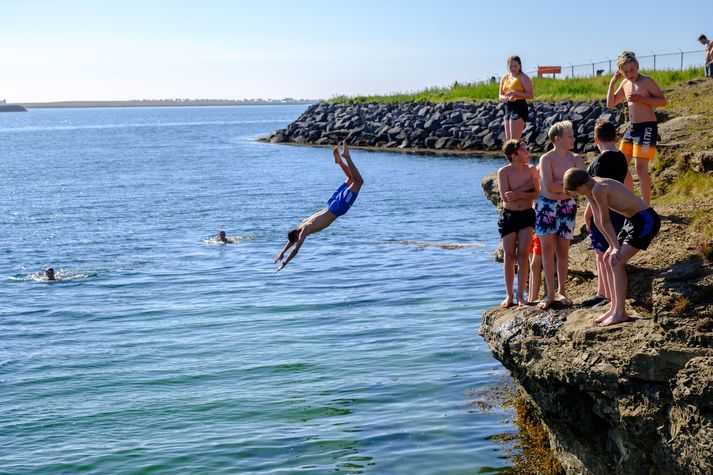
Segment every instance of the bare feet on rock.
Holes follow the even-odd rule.
[[[565,294],[557,293],[555,299],[557,301],[562,305],[566,307],[569,307],[573,305],[572,301],[568,298]]]
[[[616,324],[626,322],[634,320],[626,314],[620,315],[614,314],[599,323],[599,326],[602,327],[610,326]]]
[[[513,298],[509,297],[507,297],[501,302],[500,307],[504,308],[508,308],[512,306],[514,303]]]
[[[538,308],[542,310],[546,310],[550,308],[550,307],[554,301],[554,300],[549,297],[546,297],[540,301],[537,306]]]

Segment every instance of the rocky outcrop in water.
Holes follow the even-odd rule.
[[[539,413],[550,434],[551,441],[558,459],[570,474],[674,474],[713,473],[713,318],[638,318],[634,322],[607,328],[593,326],[593,317],[599,313],[584,309],[541,312],[534,307],[520,310],[493,309],[484,314],[481,332],[493,354],[509,369]]]
[[[501,103],[488,102],[479,104],[465,103],[418,103],[321,103],[311,106],[295,121],[266,139],[273,143],[284,143],[322,145],[331,145],[346,140],[354,147],[372,147],[394,150],[472,151],[495,151],[501,148],[504,137],[502,119],[505,111]],[[595,119],[602,117],[619,124],[625,122],[624,114],[621,109],[606,109],[604,101],[588,102],[561,101],[554,103],[535,102],[530,104],[529,120],[522,136],[534,151],[544,151],[548,144],[547,131],[552,124],[562,120],[573,121],[576,137],[576,151],[594,151],[593,134]]]

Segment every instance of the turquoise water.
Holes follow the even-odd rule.
[[[327,149],[261,144],[254,139],[286,125],[303,111],[303,106],[37,110],[0,116],[3,185],[0,203],[0,473],[417,473],[460,474],[508,464],[489,436],[513,429],[503,421],[505,414],[470,414],[466,392],[487,386],[504,373],[477,333],[481,312],[502,298],[501,268],[491,258],[498,241],[495,210],[483,196],[479,180],[502,164],[500,160],[446,158],[353,151],[366,182],[353,208],[328,229],[308,239],[296,259],[276,276],[272,260],[285,242],[286,229],[322,207],[343,178]],[[222,228],[238,242],[226,246],[209,241]],[[51,264],[61,280],[44,283],[40,271]]]

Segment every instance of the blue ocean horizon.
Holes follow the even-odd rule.
[[[505,412],[471,413],[468,393],[488,387],[507,375],[478,334],[482,312],[503,299],[502,268],[491,258],[498,243],[497,212],[483,194],[479,181],[502,165],[502,159],[420,156],[354,150],[352,155],[366,181],[353,208],[323,232],[308,238],[295,260],[276,276],[273,260],[286,241],[286,231],[322,207],[344,178],[329,149],[268,144],[256,141],[296,119],[307,106],[274,106],[62,109],[40,109],[0,117],[0,137],[4,151],[0,230],[4,258],[0,262],[0,381],[0,473],[457,473],[472,473],[510,465],[493,435],[515,431]],[[40,272],[50,265],[60,274],[59,282],[43,282]],[[237,241],[231,245],[210,242],[221,228]]]

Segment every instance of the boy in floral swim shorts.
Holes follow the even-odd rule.
[[[576,142],[571,121],[563,121],[555,124],[548,130],[548,135],[555,148],[540,157],[539,171],[541,186],[541,193],[536,205],[536,214],[535,233],[540,239],[542,250],[542,264],[545,276],[546,296],[537,306],[542,309],[548,309],[556,300],[567,307],[573,304],[566,294],[566,283],[568,268],[568,256],[570,243],[573,237],[577,207],[575,200],[566,193],[563,187],[563,176],[568,169],[574,167],[584,170],[585,166],[580,156],[571,152]],[[555,268],[557,276],[557,290],[555,293]]]

